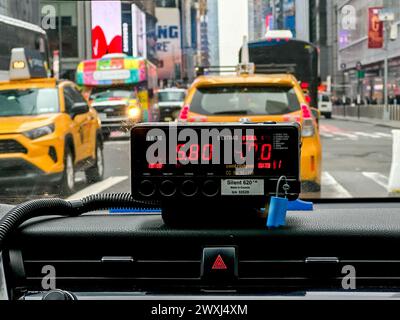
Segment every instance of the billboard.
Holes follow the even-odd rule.
[[[179,9],[175,8],[156,8],[156,16],[158,20],[157,27],[157,50],[158,58],[160,61],[160,66],[158,69],[158,75],[159,79],[175,79],[180,72],[182,62],[181,51],[181,37],[180,14]]]
[[[147,37],[146,18],[146,14],[139,9],[135,4],[132,4],[131,10],[132,28],[132,55],[139,57],[147,58]]]
[[[92,1],[91,4],[92,30],[92,58],[100,58],[106,54],[111,53],[122,53],[122,22],[121,1]]]
[[[379,18],[379,11],[383,8],[381,7],[372,7],[368,9],[368,48],[371,49],[379,49],[383,48],[384,39],[383,38],[383,23]]]

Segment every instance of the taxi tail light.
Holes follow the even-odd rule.
[[[309,89],[310,85],[308,82],[302,82],[300,85],[303,90],[308,89]]]
[[[283,118],[284,121],[287,122],[296,122],[300,124],[301,124],[302,120],[301,121],[301,116],[299,115],[284,115]]]
[[[178,117],[178,121],[181,122],[186,122],[188,121],[188,117],[189,109],[190,108],[189,105],[184,105],[181,110]]]
[[[302,115],[302,136],[305,137],[310,137],[314,135],[315,133],[314,122],[312,113],[310,109],[307,105],[303,104],[301,107]]]

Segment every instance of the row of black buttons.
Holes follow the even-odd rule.
[[[148,180],[144,180],[140,183],[139,192],[143,197],[151,197],[155,195],[158,190],[161,195],[165,197],[171,197],[175,196],[179,192],[183,196],[188,197],[192,197],[196,195],[200,192],[205,196],[209,197],[213,197],[217,195],[219,191],[219,187],[217,183],[212,180],[208,180],[204,182],[200,189],[196,182],[192,180],[186,180],[179,184],[171,180],[165,180],[161,182],[158,187],[153,181]]]

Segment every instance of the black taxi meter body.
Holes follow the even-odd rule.
[[[215,206],[233,209],[256,208],[263,208],[270,196],[280,195],[292,200],[298,199],[300,191],[300,165],[301,135],[300,126],[296,123],[174,123],[143,123],[135,126],[131,131],[132,197],[138,200],[151,203],[155,201],[161,203],[162,211],[172,210],[176,211],[201,210]],[[280,187],[277,182],[285,176],[285,188]]]

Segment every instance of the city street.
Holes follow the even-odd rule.
[[[392,147],[391,129],[372,125],[371,124],[339,120],[329,120],[321,119],[321,135],[323,146],[322,198],[357,197],[385,197],[389,194],[386,189],[390,170]],[[106,176],[104,181],[87,187],[82,184],[83,189],[70,197],[72,199],[79,198],[94,193],[108,193],[129,192],[130,188],[129,176],[130,156],[129,140],[107,141],[105,147]]]

